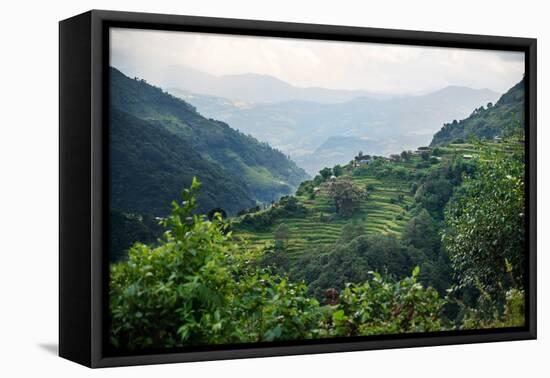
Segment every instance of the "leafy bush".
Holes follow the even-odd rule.
[[[396,282],[384,280],[378,273],[372,273],[373,279],[357,285],[347,285],[339,295],[340,303],[330,306],[320,306],[319,301],[307,296],[308,288],[303,282],[293,283],[287,278],[270,273],[270,268],[262,268],[259,264],[263,252],[235,242],[230,233],[223,233],[224,225],[220,216],[210,221],[193,213],[196,207],[195,195],[200,185],[195,178],[190,188],[183,191],[183,203],[172,202],[172,214],[163,220],[164,235],[156,247],[136,243],[130,250],[128,260],[111,264],[109,297],[111,318],[110,339],[111,345],[119,350],[135,350],[198,345],[316,338],[346,335],[364,335],[386,333],[432,331],[441,328],[437,316],[443,303],[433,288],[426,289],[416,281],[420,269],[414,269],[412,277]]]
[[[524,269],[525,243],[525,191],[523,154],[507,155],[497,151],[479,158],[477,172],[465,180],[463,185],[450,202],[445,213],[446,230],[443,236],[443,241],[449,255],[460,285],[475,287],[487,293],[493,298],[502,297],[511,288],[522,289]]]
[[[303,283],[293,283],[284,278],[257,271],[255,274],[250,275],[239,281],[238,290],[232,301],[232,324],[236,331],[239,342],[250,342],[304,339],[317,337],[322,314],[318,301],[307,296],[307,286]],[[217,340],[216,343],[224,343],[230,340]]]
[[[359,285],[347,284],[340,296],[340,302],[335,308],[330,319],[325,326],[329,335],[334,336],[359,336],[394,333],[421,332],[431,332],[441,330],[440,313],[445,302],[433,288],[425,288],[416,281],[420,270],[417,266],[413,271],[412,276],[396,282],[385,281],[378,273],[370,272],[373,278]]]
[[[200,215],[191,215],[196,206],[195,193],[200,184],[194,178],[190,188],[184,191],[182,206],[173,201],[171,215],[163,220],[165,230],[163,243],[154,248],[136,242],[129,252],[128,261],[111,265],[110,299],[111,319],[111,341],[116,348],[131,349],[149,347],[172,347],[191,344],[213,343],[217,340],[230,338],[235,331],[227,323],[231,318],[229,302],[235,285],[230,267],[227,262],[233,260],[232,255],[237,252],[237,245],[231,242],[230,235],[224,235],[216,222],[205,221]]]
[[[476,308],[467,307],[462,304],[462,315],[460,318],[459,329],[479,329],[494,328],[521,327],[525,325],[525,300],[524,291],[517,289],[511,289],[505,293],[505,301],[502,308],[493,301],[486,297],[482,297],[481,303],[478,303]]]

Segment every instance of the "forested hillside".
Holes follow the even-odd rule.
[[[477,142],[473,144],[452,144],[432,149],[426,148],[416,153],[405,151],[388,159],[374,156],[361,157],[370,163],[357,166],[355,163],[323,169],[313,180],[303,182],[295,196],[284,198],[267,210],[252,209],[233,223],[235,234],[257,246],[272,243],[269,252],[264,255],[263,263],[279,274],[288,274],[293,280],[306,282],[310,294],[323,302],[328,290],[342,291],[349,282],[358,283],[367,280],[371,271],[379,272],[383,277],[402,279],[416,266],[420,267],[419,281],[436,289],[442,296],[453,283],[453,263],[460,261],[448,252],[456,249],[466,239],[455,236],[456,215],[465,216],[460,213],[459,205],[475,180],[467,178],[492,177],[490,185],[503,187],[500,192],[508,190],[504,183],[498,183],[501,176],[522,180],[523,144],[519,135],[500,142]],[[521,214],[523,193],[514,193],[512,208],[504,207],[501,212],[507,215],[492,221],[496,224],[505,218],[507,225],[500,252],[511,251],[507,261],[518,259],[522,252],[523,234]],[[501,200],[493,198],[495,192],[486,193],[489,198],[482,204],[476,204],[479,194],[469,198],[473,210],[484,209],[484,218],[491,219],[497,216]],[[460,294],[464,303],[475,305],[475,297],[483,289],[469,282],[468,289]],[[469,224],[460,223],[464,234],[469,228],[484,227],[485,221],[478,217]],[[487,243],[500,243],[497,233],[487,230]],[[520,277],[524,265],[520,259],[512,264],[517,270],[513,276]],[[482,240],[471,240],[466,250],[459,253],[470,253],[477,243],[486,243]],[[444,247],[441,234],[454,241]],[[450,305],[450,317],[462,316]],[[506,164],[500,171],[496,168],[503,160]],[[475,230],[477,236],[485,231]],[[506,269],[502,263],[497,269]],[[474,262],[477,257],[469,256]],[[488,245],[483,250],[491,250]],[[468,185],[463,184],[466,177]]]
[[[222,207],[232,214],[244,208],[252,206],[256,203],[243,187],[242,183],[214,162],[205,159],[184,139],[175,136],[164,128],[156,121],[148,121],[137,118],[114,107],[111,111],[110,133],[111,187],[111,208],[131,211],[143,214],[164,215],[167,210],[167,206],[180,191],[189,184],[194,176],[199,177],[205,184],[204,189],[199,196],[199,211],[205,213],[216,207]]]
[[[284,195],[293,193],[298,185],[309,176],[282,153],[251,137],[234,130],[224,123],[204,118],[190,105],[141,80],[128,78],[116,69],[111,68],[110,151],[111,174],[110,189],[111,223],[111,255],[114,260],[123,257],[127,248],[135,241],[149,242],[156,239],[154,218],[169,213],[171,201],[179,196],[182,189],[190,185],[193,177],[200,179],[205,185],[198,198],[197,212],[206,213],[213,209],[221,208],[230,216],[243,209],[252,207],[259,203],[274,201]]]
[[[312,292],[320,299],[327,288],[343,289],[345,282],[360,282],[367,277],[369,271],[383,272],[391,276],[404,277],[416,265],[421,267],[421,280],[443,291],[449,286],[449,262],[442,252],[439,235],[445,206],[455,188],[461,183],[462,175],[473,171],[473,164],[462,155],[478,153],[474,145],[451,145],[419,154],[406,151],[389,159],[377,156],[368,156],[370,163],[357,166],[351,164],[324,169],[312,180],[303,182],[294,197],[284,198],[271,209],[243,215],[235,225],[236,234],[250,239],[255,246],[270,241],[276,242],[276,251],[266,260],[297,279],[306,279]]]
[[[496,104],[488,103],[486,107],[482,106],[475,109],[471,115],[467,118],[459,121],[455,120],[453,122],[445,124],[442,129],[435,134],[431,142],[431,146],[441,145],[453,142],[465,142],[472,137],[480,139],[489,139],[497,137],[504,137],[524,128],[525,124],[524,81],[522,80],[513,87],[498,100]]]
[[[190,105],[184,101],[168,94],[142,80],[130,79],[115,68],[111,68],[111,108],[123,112],[148,123],[161,130],[159,135],[165,136],[165,131],[171,133],[171,137],[183,140],[175,143],[184,143],[195,151],[188,153],[195,156],[184,165],[190,171],[198,172],[199,179],[218,179],[212,172],[217,169],[221,178],[230,176],[234,179],[228,181],[229,185],[236,182],[240,186],[236,198],[229,203],[229,211],[234,212],[239,206],[236,202],[240,198],[244,199],[240,207],[245,208],[251,200],[265,202],[276,200],[282,195],[289,194],[308,176],[281,152],[271,148],[268,144],[260,142],[231,128],[225,123],[203,117]],[[181,169],[175,172],[169,162],[157,161],[158,165],[155,175],[159,176],[164,175],[167,180],[175,180],[171,176],[177,176]],[[133,165],[135,169],[147,169],[147,161],[131,159],[126,162]],[[212,188],[211,202],[224,203],[216,196],[224,196],[223,191]],[[178,194],[182,187],[175,186],[165,189],[171,192],[172,198]],[[157,144],[154,133],[149,133],[148,138],[144,143]],[[128,187],[120,189],[127,192],[135,189],[124,180],[119,185]],[[133,211],[142,206],[136,202],[125,209]],[[190,175],[186,174],[186,185],[190,184]],[[205,173],[200,171],[207,166]],[[122,142],[119,147],[126,148]],[[233,192],[225,190],[226,194]],[[201,166],[194,166],[195,162]]]

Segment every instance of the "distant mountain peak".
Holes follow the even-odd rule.
[[[253,73],[249,73],[222,75],[213,75],[185,65],[170,65],[161,70],[149,71],[145,73],[146,79],[163,88],[172,88],[199,94],[225,98],[234,101],[242,101],[250,103],[272,103],[299,100],[321,103],[338,103],[345,102],[357,97],[387,98],[389,95],[361,90],[330,89],[313,86],[309,87],[298,87],[272,75]]]
[[[453,85],[449,85],[442,88],[433,92],[431,92],[431,94],[435,94],[443,92],[474,92],[472,91],[479,92],[483,92],[492,93],[496,95],[500,94],[488,88],[473,88],[466,86]]]

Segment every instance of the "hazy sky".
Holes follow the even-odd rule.
[[[473,88],[487,88],[503,93],[520,80],[524,72],[524,53],[513,52],[408,46],[259,37],[255,37],[127,29],[111,29],[111,64],[131,76],[138,76],[154,82],[150,76],[167,66],[183,65],[215,75],[254,73],[271,75],[299,87],[322,87],[336,89],[360,89],[374,92],[413,93],[431,91],[450,85],[467,86]]]

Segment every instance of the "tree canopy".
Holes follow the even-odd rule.
[[[484,154],[477,162],[478,168],[475,174],[465,179],[463,187],[453,197],[448,206],[445,215],[446,230],[443,236],[443,240],[460,284],[475,287],[488,293],[493,296],[502,295],[511,287],[522,288],[525,268],[525,185],[523,157],[521,151],[513,155],[498,152]]]

